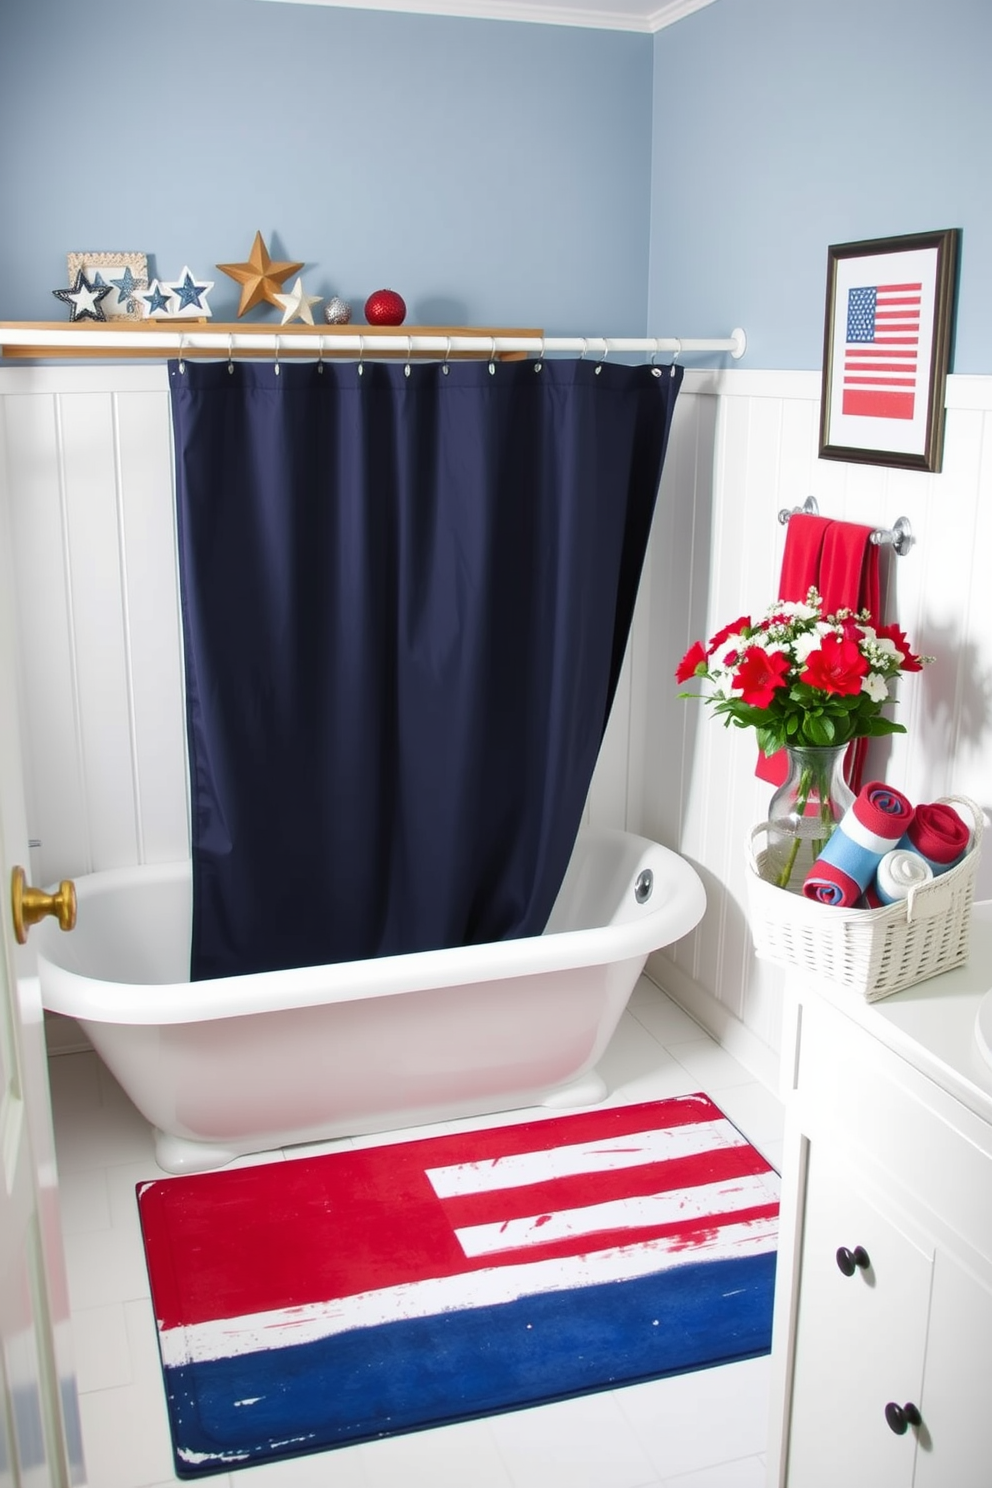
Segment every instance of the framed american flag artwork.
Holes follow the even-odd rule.
[[[952,341],[959,229],[834,245],[828,249],[828,262],[819,448],[819,457],[939,472],[942,460],[945,390]]]

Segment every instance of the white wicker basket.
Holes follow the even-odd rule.
[[[983,826],[982,809],[966,796],[947,796],[941,803],[964,806],[974,819],[969,853],[954,869],[910,890],[908,899],[873,910],[832,907],[780,888],[760,877],[766,852],[757,850],[756,841],[769,830],[767,821],[752,828],[747,845],[750,922],[757,956],[849,987],[873,1002],[965,963],[968,957],[971,908]]]

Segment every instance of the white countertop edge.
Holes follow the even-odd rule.
[[[801,997],[807,987],[835,1010],[845,1015],[984,1120],[992,1122],[992,1067],[985,1061],[976,1032],[977,1011],[992,987],[992,899],[973,904],[970,928],[970,954],[966,964],[872,1003],[848,988],[800,973],[800,979],[792,983],[793,991]]]

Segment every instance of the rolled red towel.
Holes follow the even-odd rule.
[[[872,781],[864,786],[846,815],[843,823],[846,830],[851,831],[851,822],[847,819],[852,816],[864,831],[858,837],[868,845],[863,834],[872,834],[885,843],[884,851],[891,850],[897,840],[910,828],[915,816],[914,808],[905,795],[881,781]]]
[[[917,852],[931,867],[935,875],[945,872],[955,865],[967,851],[971,840],[970,829],[951,806],[941,802],[919,805],[899,846]]]

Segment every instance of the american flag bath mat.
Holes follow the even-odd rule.
[[[770,1345],[780,1183],[773,1169],[703,1093],[670,1099],[210,1173],[141,1183],[138,1198],[178,1476],[190,1478],[549,1401],[766,1353]]]

